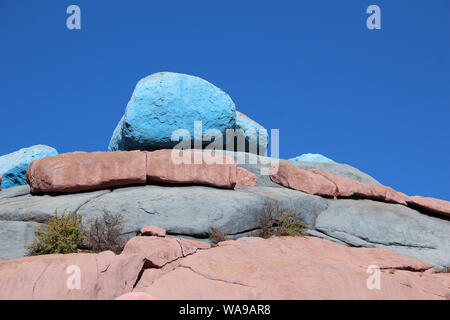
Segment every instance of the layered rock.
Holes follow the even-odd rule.
[[[118,152],[95,152],[91,153],[83,152],[74,152],[46,158],[33,161],[28,170],[26,176],[27,181],[31,188],[32,193],[74,193],[82,191],[89,191],[129,185],[144,185],[146,182],[146,156],[145,152],[136,151],[130,152],[116,151]]]
[[[221,242],[217,247],[213,248],[198,242],[179,238],[135,237],[128,242],[123,253],[117,256],[108,251],[97,254],[75,254],[38,256],[0,262],[0,299],[129,299],[133,300],[174,299],[380,299],[448,299],[450,295],[450,274],[435,273],[429,264],[385,249],[373,248],[352,248],[314,237],[278,237],[265,240],[260,238],[244,238],[237,240]],[[372,279],[376,272],[379,278],[378,283]],[[81,275],[81,283],[77,281],[77,275]]]
[[[320,154],[306,153],[295,157],[288,160],[293,161],[297,161],[316,162],[329,162],[333,163],[334,161],[331,159],[324,156]]]
[[[30,147],[21,149],[17,151],[0,157],[0,174],[2,177],[0,187],[4,189],[27,184],[25,177],[28,167],[33,160],[53,156],[58,154],[57,150],[51,147],[43,145],[36,145]]]
[[[383,249],[351,248],[316,238],[306,237],[282,237],[265,240],[260,238],[243,238],[236,241],[227,241],[212,249],[199,251],[164,269],[146,269],[133,291],[145,293],[158,299],[347,299],[447,299],[450,293],[450,276],[446,274],[434,274],[427,263]],[[370,274],[378,271],[380,278],[380,288],[375,290],[368,286]]]
[[[425,210],[444,215],[450,216],[450,202],[431,198],[417,197],[410,197],[389,187],[385,186],[358,182],[348,178],[335,175],[331,173],[318,169],[313,169],[307,170],[297,167],[286,162],[282,162],[272,167],[270,177],[272,181],[289,188],[310,194],[328,197],[332,197],[372,199],[389,203],[394,203],[408,206],[418,207]]]
[[[141,228],[140,232],[142,235],[143,236],[154,236],[165,237],[166,233],[166,230],[155,226],[145,226]]]
[[[172,141],[172,134],[179,129],[185,129],[190,135],[190,141],[194,144],[194,121],[201,121],[200,140],[208,129],[218,130],[224,137],[227,129],[234,129],[236,121],[236,112],[234,103],[228,94],[210,83],[198,77],[182,74],[167,72],[159,72],[151,75],[139,81],[128,104],[124,115],[115,130],[109,146],[109,150],[150,150],[171,148],[179,143],[178,136]]]
[[[84,223],[101,216],[106,211],[114,215],[121,214],[124,218],[124,232],[130,235],[137,234],[143,226],[158,226],[167,230],[167,236],[176,235],[205,240],[209,237],[210,227],[217,226],[232,238],[260,233],[257,216],[264,207],[267,200],[275,201],[281,208],[298,210],[298,218],[308,224],[308,233],[315,236],[356,246],[389,248],[432,264],[438,270],[445,270],[450,267],[450,238],[450,220],[423,214],[415,208],[369,200],[347,200],[326,198],[287,188],[271,181],[270,177],[261,173],[273,161],[277,163],[278,159],[231,152],[226,154],[236,159],[241,167],[256,175],[256,186],[230,190],[199,186],[177,185],[151,185],[54,196],[41,196],[31,195],[28,185],[6,189],[0,191],[0,221],[5,221],[5,227],[0,227],[0,238],[5,240],[5,245],[0,250],[0,260],[22,257],[26,251],[24,247],[32,242],[34,225],[42,223],[52,216],[55,210],[61,212],[65,210],[82,214]],[[352,178],[356,181],[377,184],[373,178],[348,165],[335,163],[288,162],[304,169],[317,168],[340,176]],[[238,162],[243,158],[245,162]]]
[[[205,152],[189,150],[185,151],[167,149],[150,152],[132,151],[98,152],[89,153],[83,152],[75,152],[33,161],[28,170],[26,178],[31,188],[31,192],[35,194],[44,193],[76,193],[82,191],[89,191],[133,185],[142,185],[150,183],[205,185],[223,188],[233,189],[239,186],[250,186],[255,185],[256,177],[245,169],[239,168],[233,158],[219,154],[215,155]]]

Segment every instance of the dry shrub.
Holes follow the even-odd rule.
[[[115,215],[105,212],[104,212],[102,216],[94,219],[88,226],[87,231],[87,246],[94,252],[100,252],[110,250],[117,254],[119,254],[123,249],[125,242],[123,235],[123,215]]]

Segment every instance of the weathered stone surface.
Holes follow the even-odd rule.
[[[237,165],[232,158],[221,155],[214,155],[200,151],[186,150],[188,151],[164,149],[151,152],[147,152],[147,183],[154,183],[188,184],[201,185],[207,185],[229,189],[233,189],[237,183],[236,176]]]
[[[167,270],[146,269],[133,292],[147,293],[158,299],[445,299],[450,293],[450,274],[435,274],[429,271],[430,265],[385,249],[349,248],[329,241],[311,237],[282,237],[265,240],[260,238],[242,238],[236,241],[227,241],[212,249],[200,251],[181,260]],[[380,290],[370,290],[367,286],[368,268],[375,265],[379,267],[381,282]]]
[[[2,177],[0,185],[0,189],[4,188],[4,189],[26,184],[25,175],[30,164],[33,160],[56,155],[58,154],[57,150],[51,147],[43,145],[36,145],[30,147],[21,149],[17,151],[0,157],[0,174]]]
[[[396,191],[391,188],[386,186],[370,184],[358,182],[352,179],[335,175],[319,169],[309,169],[313,173],[324,177],[333,183],[336,187],[335,194],[331,194],[328,196],[350,197],[354,197],[371,199],[400,204],[407,205],[408,196],[402,193]]]
[[[4,221],[0,220],[0,260],[6,260],[20,258],[26,256],[28,252],[27,251],[26,247],[32,244],[34,237],[34,230],[42,225],[39,223],[28,221]]]
[[[28,170],[26,176],[27,181],[31,188],[32,193],[73,193],[83,191],[96,190],[128,185],[137,185],[146,183],[146,153],[138,151],[130,152],[116,151],[118,152],[73,152],[45,158],[33,161]]]
[[[56,300],[65,299],[112,299],[131,291],[143,266],[144,261],[140,255],[115,256],[113,252],[103,252],[99,254],[69,254],[65,255],[59,254],[30,257],[0,262],[0,299],[52,299]],[[80,289],[74,289],[77,284],[73,277],[78,271],[81,277]]]
[[[110,141],[109,150],[154,150],[174,147],[180,141],[171,139],[174,132],[179,129],[185,129],[190,135],[191,143],[194,143],[194,121],[201,121],[201,132],[202,136],[208,129],[215,129],[225,136],[226,129],[233,129],[236,124],[236,112],[234,103],[228,94],[210,83],[200,78],[193,76],[168,72],[159,72],[151,75],[139,81],[128,104],[124,115],[116,128]],[[204,144],[210,144],[209,140]]]
[[[422,214],[417,211],[398,204],[388,204],[380,202],[367,200],[328,200],[328,208],[320,213],[314,224],[314,229],[329,237],[336,239],[354,246],[388,248],[395,251],[430,263],[438,270],[442,271],[450,267],[450,221]],[[316,236],[322,236],[319,232]]]
[[[336,185],[328,179],[315,173],[292,165],[284,161],[282,161],[276,166],[271,167],[271,172],[270,177],[272,181],[291,189],[298,190],[309,194],[333,197],[336,196],[337,191],[336,189]]]
[[[155,226],[143,226],[140,231],[143,237],[144,236],[152,236],[165,237],[166,233],[166,230]]]
[[[290,159],[288,160],[293,161],[298,161],[317,162],[334,162],[334,161],[320,154],[307,153]]]
[[[128,292],[130,293],[126,293],[114,299],[117,300],[157,300],[156,298],[146,293],[142,292]]]
[[[178,259],[194,253],[199,249],[206,249],[210,247],[209,244],[197,241],[175,238],[165,238],[157,237],[140,236],[132,238],[127,242],[121,255],[124,256],[136,254],[142,256],[145,260],[144,268],[159,268]]]
[[[450,217],[450,202],[448,201],[432,198],[428,197],[416,196],[411,196],[407,201],[409,205],[413,207],[417,207],[423,209]]]

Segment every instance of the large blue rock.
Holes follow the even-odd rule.
[[[124,115],[115,129],[108,148],[110,151],[119,150],[151,150],[174,147],[180,141],[172,141],[171,136],[176,129],[185,129],[191,134],[191,143],[194,144],[194,121],[201,121],[202,135],[209,129],[216,129],[225,137],[226,129],[234,129],[236,125],[236,114],[235,105],[229,95],[210,83],[198,77],[182,74],[166,72],[153,74],[139,81],[128,104]],[[211,143],[202,141],[203,146]]]
[[[250,152],[255,153],[261,155],[265,155],[267,148],[269,140],[268,133],[266,129],[262,126],[242,113],[237,111],[236,129],[241,129],[245,135],[245,151],[242,146],[238,146],[234,151]]]
[[[51,147],[44,145],[37,145],[21,149],[17,151],[0,157],[0,173],[2,176],[2,183],[1,187],[6,189],[12,187],[26,184],[25,175],[29,165],[33,160],[46,157],[53,156],[58,154],[57,150]]]
[[[334,161],[320,154],[316,154],[308,153],[307,154],[303,154],[299,156],[290,159],[288,160],[295,161],[299,161],[318,162],[334,162]]]

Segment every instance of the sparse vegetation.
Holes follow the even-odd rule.
[[[117,254],[119,254],[123,249],[125,242],[123,235],[123,215],[115,215],[105,212],[104,212],[102,216],[94,219],[88,224],[87,231],[87,239],[86,244],[92,252],[100,252],[110,250]]]
[[[214,245],[217,245],[219,242],[227,240],[226,239],[226,233],[221,230],[217,227],[211,227],[210,230],[210,236],[209,238]]]
[[[307,225],[298,219],[298,212],[293,209],[285,209],[280,207],[278,203],[268,200],[267,199],[261,211],[257,215],[258,226],[261,231],[260,236],[264,238],[269,238],[272,236],[286,236],[305,235],[306,233],[305,229]]]
[[[35,239],[32,245],[27,247],[30,256],[31,255],[55,254],[59,253],[63,254],[72,253],[76,253],[81,246],[85,238],[85,234],[81,227],[82,216],[78,214],[73,214],[69,211],[66,215],[65,211],[60,215],[55,211],[54,216],[47,221],[45,225],[35,230]]]

